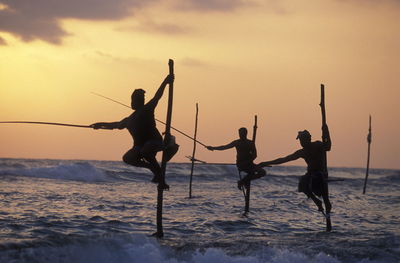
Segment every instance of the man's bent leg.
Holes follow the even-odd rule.
[[[307,195],[306,196],[312,199],[318,208],[318,212],[319,211],[323,212],[324,210],[322,205],[322,201],[317,198],[312,192],[303,192]]]
[[[260,178],[266,175],[266,171],[263,169],[259,167],[258,168],[255,164],[251,164],[246,167],[238,167],[239,171],[241,171],[247,173],[247,175],[242,179],[238,181],[238,187],[240,190],[242,186],[245,185],[245,186],[249,185],[251,180],[259,179]]]
[[[158,151],[162,151],[163,147],[162,141],[158,141],[154,140],[155,141],[151,141],[147,142],[141,150],[141,154],[145,160],[149,163],[151,171],[153,172],[154,176],[152,180],[152,182],[156,183],[160,183],[163,188],[165,189],[169,189],[169,186],[166,184],[165,179],[161,183],[161,168],[156,158],[156,155]]]
[[[323,185],[323,189],[322,196],[323,198],[326,211],[327,214],[331,212],[331,208],[332,208],[329,198],[328,184],[325,179]]]
[[[252,180],[257,179],[258,179],[265,176],[266,175],[266,171],[262,168],[256,167],[254,171],[255,171]]]
[[[156,159],[155,154],[152,156],[148,155],[145,157],[143,158],[149,162],[151,167],[150,170],[153,172],[154,176],[152,180],[153,183],[158,183],[161,188],[165,190],[169,190],[169,185],[166,183],[165,178],[162,178],[161,173],[161,168]]]
[[[124,162],[133,166],[146,168],[150,169],[150,165],[149,163],[142,160],[141,158],[140,151],[138,148],[134,147],[124,154],[123,159]]]
[[[141,148],[140,153],[143,158],[149,163],[151,171],[152,171],[156,178],[160,176],[161,168],[156,158],[156,156],[157,152],[162,150],[162,142],[157,141],[153,140],[155,141],[149,141]]]
[[[302,176],[301,175],[298,186],[298,190],[299,192],[303,192],[307,197],[312,199],[315,204],[317,205],[318,209],[318,211],[323,211],[322,202],[322,201],[317,198],[313,193],[311,189],[311,181],[312,179],[310,174],[307,174]]]

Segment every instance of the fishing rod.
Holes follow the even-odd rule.
[[[105,96],[94,92],[90,92],[93,94],[98,96],[109,100],[126,107],[130,109],[131,109],[131,107],[125,104],[108,97]],[[196,142],[205,147],[208,147],[205,144],[195,139],[183,132],[171,126],[171,130],[172,129],[183,135],[192,140]],[[165,125],[166,125],[166,123],[160,120],[156,119],[155,120],[157,121]]]
[[[49,125],[66,126],[72,127],[87,128],[93,128],[92,126],[88,125],[81,125],[71,124],[61,123],[49,122],[31,121],[1,121],[0,123],[9,123],[26,124],[36,124]]]

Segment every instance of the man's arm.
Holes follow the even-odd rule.
[[[232,142],[226,145],[218,146],[208,146],[206,147],[207,149],[212,151],[215,150],[225,150],[235,147],[235,141]]]
[[[127,122],[128,118],[126,118],[118,122],[101,122],[95,123],[91,125],[90,126],[95,129],[123,129],[127,127]]]
[[[273,160],[265,162],[262,162],[257,165],[259,167],[264,167],[272,165],[276,165],[284,163],[298,159],[302,157],[302,150],[299,150],[295,152],[294,153],[282,158],[280,158]]]
[[[166,85],[173,82],[174,80],[174,75],[168,75],[161,84],[159,88],[154,96],[149,102],[148,104],[153,104],[154,107],[157,106],[158,102],[161,98],[164,92]]]
[[[331,147],[331,142],[329,130],[327,125],[326,124],[322,126],[322,140],[325,151],[330,151]]]

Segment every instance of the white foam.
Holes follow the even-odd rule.
[[[160,245],[156,239],[151,238],[141,235],[136,235],[129,238],[117,238],[99,239],[61,246],[46,246],[31,248],[20,249],[17,254],[6,252],[0,253],[0,262],[2,258],[10,262],[30,262],[35,261],[44,263],[49,262],[100,263],[127,263],[134,262],[157,263],[161,262],[172,263],[211,263],[215,262],[222,263],[261,263],[265,262],[276,263],[340,263],[340,261],[330,256],[323,253],[310,257],[304,254],[287,250],[283,250],[267,247],[261,250],[255,251],[249,251],[249,255],[237,256],[239,255],[229,255],[221,249],[217,248],[209,248],[201,251],[199,250],[182,254],[177,252],[172,248]]]
[[[225,250],[218,248],[210,248],[184,252],[159,243],[157,239],[138,234],[133,235],[90,238],[86,240],[76,240],[67,244],[58,242],[53,245],[49,243],[37,246],[12,249],[0,251],[0,262],[17,262],[22,263],[29,262],[54,263],[54,262],[75,263],[158,263],[162,262],[169,263],[278,263],[340,263],[343,262],[333,257],[322,252],[315,255],[307,255],[301,252],[287,249],[282,249],[266,246],[260,249],[248,251],[247,255],[230,255]],[[365,258],[363,259],[354,259],[349,261],[355,263],[381,263],[388,261],[384,259],[378,259],[372,260]],[[226,249],[234,251],[235,247]]]

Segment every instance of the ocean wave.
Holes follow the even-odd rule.
[[[17,168],[11,169],[7,167],[0,169],[0,175],[8,175],[23,176],[41,178],[45,178],[67,180],[71,180],[89,182],[97,182],[110,181],[110,177],[103,171],[95,167],[87,162],[78,162],[71,164],[62,164],[54,166],[44,167],[22,168]]]
[[[4,246],[0,253],[0,261],[12,263],[17,262],[21,263],[28,262],[55,263],[53,262],[100,263],[129,263],[136,262],[157,263],[161,262],[172,263],[210,263],[214,262],[225,263],[260,263],[264,262],[279,263],[337,263],[346,262],[329,255],[322,252],[312,255],[297,251],[264,246],[251,249],[243,255],[236,255],[221,248],[212,247],[200,249],[199,248],[179,249],[163,244],[168,241],[159,240],[140,234],[129,235],[109,237],[94,237],[84,240],[80,238],[63,238],[62,242],[53,242],[39,243],[30,245],[26,244],[19,246],[15,244],[11,246]],[[371,260],[367,258],[349,260],[349,262],[370,263],[391,262],[395,262],[395,259],[385,258]],[[233,251],[235,244],[232,244]]]
[[[48,178],[66,180],[72,180],[89,182],[130,181],[148,181],[152,174],[148,169],[135,167],[116,161],[92,161],[48,160],[0,159],[0,175],[6,175],[25,176],[41,178]],[[219,180],[230,180],[239,178],[239,172],[234,164],[197,164],[194,168],[194,172],[193,176],[194,180],[210,181]],[[306,171],[305,167],[277,166],[269,168],[265,168],[267,175],[262,180],[272,181],[278,183],[282,183],[288,181],[292,184],[296,184],[299,177],[303,175]],[[345,181],[346,184],[355,185],[362,184],[365,176],[365,171],[360,168],[332,168],[328,177],[334,181]],[[187,181],[190,175],[191,164],[187,163],[170,163],[167,167],[166,174],[167,178],[179,182]],[[376,170],[371,170],[369,179],[371,183],[375,181],[385,183],[389,182],[396,183],[400,182],[400,174],[398,170]]]
[[[163,217],[165,229],[165,239],[159,240],[145,236],[155,230],[156,186],[150,183],[151,173],[145,169],[132,167],[121,162],[62,160],[32,160],[20,159],[0,161],[0,230],[0,262],[177,262],[209,263],[216,262],[286,262],[359,263],[400,262],[399,204],[398,171],[388,170],[380,175],[371,172],[367,195],[361,193],[364,177],[361,169],[354,172],[354,176],[341,174],[345,169],[330,172],[330,178],[344,178],[343,182],[339,181],[330,183],[330,193],[333,206],[332,220],[334,231],[325,233],[325,219],[317,210],[313,202],[297,191],[298,178],[304,173],[304,167],[292,168],[266,169],[269,175],[252,183],[250,211],[247,217],[242,216],[244,205],[243,193],[237,189],[238,174],[235,165],[199,165],[195,167],[195,177],[193,182],[194,198],[187,198],[190,164],[170,163],[167,168],[167,181],[171,187],[170,191],[164,193]]]

